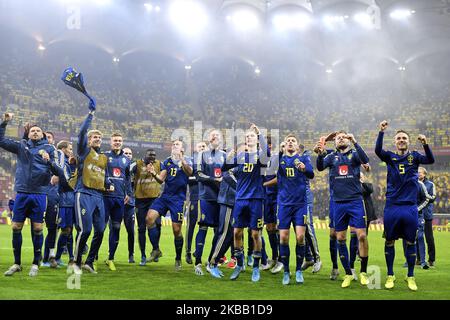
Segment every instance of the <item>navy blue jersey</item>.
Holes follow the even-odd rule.
[[[189,176],[189,199],[191,202],[200,200],[199,199],[199,184],[196,177],[195,176],[191,176],[190,178]]]
[[[212,201],[216,201],[218,196],[219,190],[219,183],[215,181],[215,178],[219,178],[222,177],[223,166],[224,166],[226,159],[226,154],[224,151],[217,149],[212,149],[214,150],[209,150],[199,153],[196,159],[194,169],[194,174],[197,179],[199,187],[199,199],[203,200]]]
[[[274,154],[271,158],[267,168],[265,170],[264,182],[270,181],[271,180],[275,178],[277,173],[279,162],[279,156]],[[270,196],[271,195],[275,196],[278,192],[278,185],[276,184],[273,186],[265,187],[266,195]]]
[[[237,167],[235,174],[237,180],[236,195],[236,200],[251,199],[265,199],[265,191],[263,185],[263,175],[260,169],[265,166],[259,161],[259,155],[256,151],[255,153],[241,153],[233,160],[234,164],[227,164],[228,167]]]
[[[297,154],[292,155],[294,156],[284,155],[280,158],[278,171],[277,174],[277,182],[279,189],[277,201],[279,205],[292,205],[307,204],[307,197],[306,192],[308,180],[314,177],[313,167],[308,156],[301,156]],[[300,162],[304,163],[306,167],[306,171],[302,172],[296,167]]]
[[[329,167],[330,173],[330,193],[336,202],[348,201],[360,199],[362,200],[362,189],[360,181],[360,167],[362,163],[368,163],[369,160],[366,154],[358,144],[355,144],[355,150],[351,149],[348,152],[344,153],[337,151],[332,152],[326,155],[319,155],[317,159],[317,170],[322,171]]]
[[[120,198],[124,199],[126,195],[132,196],[130,167],[131,161],[124,155],[122,149],[118,154],[113,151],[108,151],[103,153],[108,159],[108,169],[107,171],[109,180],[114,186],[114,192],[105,192],[103,196],[109,197]]]
[[[189,177],[189,199],[191,202],[198,201],[199,199],[199,184],[197,179],[194,173],[194,176]],[[192,163],[195,169],[195,163],[196,159],[198,156],[199,155],[195,154],[194,155],[191,159]]]
[[[424,145],[425,156],[416,151],[409,152],[401,156],[390,151],[386,151],[382,149],[384,132],[379,132],[376,144],[375,152],[379,158],[387,164],[387,178],[386,201],[395,204],[416,204],[418,197],[418,168],[420,164],[430,164],[434,163],[434,157],[430,148],[428,145]]]
[[[181,160],[174,160],[169,156],[161,165],[161,171],[166,170],[167,172],[167,176],[165,180],[165,184],[163,192],[161,197],[165,197],[176,198],[184,201],[186,198],[187,187],[189,178],[183,170],[181,164]],[[191,162],[189,158],[185,157],[185,160],[192,166]]]
[[[74,207],[75,203],[75,196],[74,191],[68,183],[70,178],[76,170],[76,164],[69,164],[69,158],[60,150],[58,150],[58,157],[61,169],[58,175],[59,177],[58,192],[60,196],[59,199],[59,207]]]
[[[224,165],[224,170],[235,168],[235,176],[237,180],[236,193],[236,200],[259,199],[265,199],[265,191],[263,185],[263,181],[264,173],[262,172],[262,168],[267,168],[267,163],[269,162],[270,152],[268,148],[266,140],[261,134],[259,138],[260,147],[259,151],[250,153],[248,152],[239,153],[231,162]]]
[[[306,188],[307,204],[312,206],[314,202],[313,192],[312,192],[309,179],[307,179],[306,182]],[[302,155],[305,156],[307,156],[310,161],[312,152],[308,150],[305,150]]]

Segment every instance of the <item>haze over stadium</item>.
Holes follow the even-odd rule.
[[[0,105],[2,112],[14,112],[14,120],[8,126],[5,136],[17,140],[23,136],[25,123],[35,123],[54,133],[56,140],[73,140],[75,151],[78,133],[87,111],[85,98],[60,82],[61,72],[70,65],[83,74],[86,87],[98,104],[92,128],[101,130],[106,137],[115,132],[122,132],[124,145],[133,149],[135,159],[143,158],[147,149],[155,149],[158,159],[164,159],[172,153],[172,140],[180,138],[187,143],[186,154],[191,157],[197,143],[208,138],[208,129],[219,128],[223,136],[224,146],[228,151],[244,138],[226,135],[237,130],[243,133],[253,122],[265,133],[271,133],[275,149],[288,133],[294,132],[306,150],[312,150],[320,137],[342,129],[353,134],[369,156],[372,170],[369,179],[374,185],[373,201],[378,222],[382,221],[386,195],[386,165],[377,158],[374,151],[380,121],[388,120],[390,131],[385,138],[385,149],[396,150],[389,137],[394,135],[393,128],[406,130],[411,135],[411,150],[423,151],[418,135],[425,134],[435,156],[435,163],[427,167],[436,186],[436,198],[434,202],[435,225],[448,226],[450,208],[450,0],[202,0],[132,0],[48,0],[44,1],[0,0]],[[0,154],[0,211],[4,212],[14,195],[15,156],[2,150]],[[321,220],[327,219],[329,201],[328,174],[316,171],[310,187],[314,194],[314,217]],[[315,154],[311,161],[315,169]]]

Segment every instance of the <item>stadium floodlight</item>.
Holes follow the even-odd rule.
[[[322,20],[325,26],[330,29],[334,29],[335,27],[341,25],[341,26],[346,22],[344,21],[350,17],[347,15],[337,15],[333,16],[329,15],[327,15],[323,17]]]
[[[185,65],[184,69],[185,67],[185,70],[191,70],[192,68],[192,66],[190,65]]]
[[[262,72],[261,71],[259,67],[255,67],[254,72],[256,72],[254,73],[258,75]]]
[[[410,16],[416,12],[414,10],[404,9],[396,9],[390,13],[390,17],[393,19],[398,20],[403,20],[408,19]]]
[[[208,16],[203,6],[201,6],[198,2],[186,0],[178,0],[180,1],[173,2],[169,9],[169,16],[172,23],[176,26],[178,30],[188,35],[195,35],[204,30],[208,22]]]
[[[297,30],[302,30],[306,28],[313,21],[308,15],[301,13],[297,14],[278,14],[273,17],[272,23],[276,30],[280,31]]]
[[[46,47],[44,45],[40,44],[38,46],[38,50],[41,51],[47,50],[46,49]]]
[[[114,63],[116,63],[120,62],[120,59],[116,57],[114,57],[113,60]]]
[[[403,72],[404,70],[405,72],[406,68],[405,66],[400,66],[399,65],[398,70]]]
[[[353,20],[358,23],[362,26],[366,28],[370,29],[374,28],[374,24],[372,18],[369,14],[365,13],[358,13],[353,16]]]
[[[111,4],[111,0],[95,0],[95,2],[94,0],[95,4],[102,6],[108,5]]]
[[[257,15],[254,11],[248,10],[238,10],[232,14],[226,17],[226,18],[234,27],[236,29],[239,31],[250,31],[255,29],[259,27],[260,23],[259,19]]]
[[[334,73],[332,72],[334,71],[330,68],[328,68],[324,71],[328,74]]]
[[[153,9],[153,5],[150,3],[145,3],[144,6],[148,12],[151,12]]]

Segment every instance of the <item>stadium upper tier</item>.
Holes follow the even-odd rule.
[[[294,86],[261,79],[254,79],[237,68],[228,69],[224,67],[213,72],[203,67],[187,77],[165,73],[160,70],[150,75],[144,70],[117,70],[114,74],[103,77],[95,71],[86,70],[87,88],[97,100],[98,108],[94,125],[107,134],[117,131],[122,132],[126,139],[167,144],[174,129],[181,128],[192,130],[194,120],[202,121],[204,127],[211,126],[223,129],[238,128],[245,129],[251,121],[266,129],[279,129],[282,135],[293,131],[307,147],[311,147],[321,135],[340,129],[350,130],[364,147],[373,148],[379,122],[386,118],[391,124],[391,128],[402,128],[410,132],[414,139],[420,133],[426,134],[432,147],[450,147],[450,86],[442,86],[438,89],[412,87],[400,81],[387,82],[383,79],[363,83],[359,86],[332,86],[303,83]],[[63,133],[75,137],[87,109],[87,101],[79,94],[67,87],[60,81],[58,69],[35,65],[10,56],[9,64],[0,59],[0,103],[2,110],[15,112],[16,118],[11,126],[21,127],[26,121],[42,124],[45,129]],[[10,129],[9,134],[18,136],[18,130]]]

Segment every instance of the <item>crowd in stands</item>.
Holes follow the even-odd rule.
[[[440,90],[410,88],[402,83],[380,85],[380,82],[367,83],[363,86],[319,86],[315,83],[304,82],[300,85],[293,85],[285,81],[269,81],[252,73],[245,74],[237,64],[230,67],[212,71],[205,67],[175,75],[160,70],[150,73],[144,69],[117,70],[106,74],[83,69],[87,88],[96,99],[98,106],[94,127],[100,129],[107,135],[115,131],[123,132],[125,140],[161,143],[168,143],[173,129],[180,128],[192,129],[193,121],[200,120],[206,125],[222,129],[245,128],[252,122],[263,128],[280,130],[281,136],[289,132],[295,132],[306,147],[311,149],[320,136],[339,129],[345,129],[354,133],[361,145],[368,150],[373,150],[378,129],[378,123],[385,118],[396,128],[406,129],[413,136],[413,146],[417,146],[415,139],[420,132],[427,136],[432,147],[450,147],[450,86]],[[17,139],[21,134],[20,128],[27,122],[41,124],[47,130],[57,132],[57,138],[67,138],[76,136],[87,109],[82,96],[64,85],[59,77],[62,71],[44,61],[41,65],[19,56],[8,55],[0,59],[0,104],[2,111],[15,112],[15,120],[6,134]],[[448,159],[447,165],[432,173],[437,189],[435,212],[450,212]],[[14,159],[6,152],[0,152],[0,201],[4,202],[12,193]],[[328,211],[328,198],[327,173],[319,173],[311,184],[315,193],[315,213],[324,218]],[[386,168],[378,166],[379,160],[374,158],[373,172],[369,175],[375,187],[374,201],[377,214],[381,216],[384,203]]]

